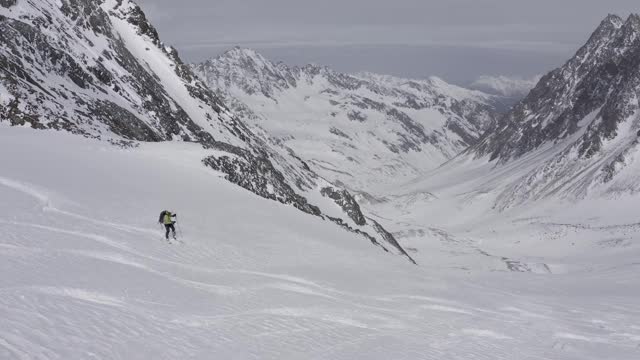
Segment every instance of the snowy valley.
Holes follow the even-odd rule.
[[[367,73],[346,75],[321,66],[292,67],[270,61],[254,51],[237,48],[202,64],[186,65],[175,50],[164,43],[141,9],[130,0],[0,0],[0,359],[12,359],[605,359],[630,360],[640,358],[639,256],[640,244],[638,143],[640,75],[640,17],[607,17],[576,56],[544,77],[514,108],[505,107],[505,98],[451,85],[440,79],[412,80]],[[156,215],[163,209],[178,212],[178,240],[166,240]]]
[[[470,90],[449,84],[436,77],[425,80],[413,80],[369,73],[346,75],[318,65],[290,67],[282,63],[273,63],[254,50],[235,48],[214,59],[192,66],[194,72],[229,104],[234,111],[249,125],[265,131],[274,142],[291,148],[305,160],[313,170],[331,181],[340,183],[355,191],[379,192],[421,175],[445,162],[476,142],[504,108],[501,97]]]

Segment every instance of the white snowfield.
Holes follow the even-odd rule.
[[[559,227],[540,217],[540,231],[558,232],[557,239],[527,232],[522,245],[500,240],[518,238],[510,215],[501,224],[474,214],[478,206],[460,204],[423,214],[422,224],[450,222],[451,235],[443,230],[426,229],[440,235],[429,240],[434,253],[419,252],[417,267],[404,258],[383,252],[365,239],[279,203],[262,199],[224,180],[221,175],[199,164],[207,152],[194,144],[178,143],[142,144],[139,148],[126,150],[68,134],[0,126],[0,330],[0,359],[517,359],[601,359],[634,360],[640,358],[639,224],[629,224],[614,236],[602,236],[604,225]],[[486,265],[484,252],[515,258],[533,249],[541,264],[557,261],[560,271],[514,272]],[[177,212],[181,242],[166,243],[156,217],[163,208]],[[485,224],[465,238],[463,222],[470,228],[475,222]],[[619,219],[620,224],[636,216],[629,211]],[[434,187],[437,197],[455,193]],[[571,265],[593,262],[591,267]]]

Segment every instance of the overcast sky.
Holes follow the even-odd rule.
[[[463,84],[471,82],[480,75],[503,75],[527,77],[545,72],[560,65],[582,45],[601,20],[610,12],[625,17],[632,12],[640,12],[640,1],[634,0],[354,0],[137,0],[159,31],[164,41],[177,47],[185,60],[194,62],[215,56],[234,46],[252,47],[270,58],[298,66],[310,62],[331,66],[341,71],[373,71],[411,77],[440,76],[450,81]]]

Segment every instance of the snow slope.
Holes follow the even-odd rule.
[[[400,242],[419,263],[465,268],[478,266],[488,270],[509,270],[541,273],[590,272],[610,266],[635,266],[635,261],[640,225],[637,214],[639,195],[614,197],[598,196],[580,200],[557,197],[547,197],[503,208],[505,194],[510,194],[515,183],[520,185],[522,177],[539,167],[540,154],[535,153],[502,166],[463,157],[457,159],[423,177],[396,188],[395,192],[375,201],[363,198],[361,202],[370,213],[376,214],[379,221],[392,231]]]
[[[140,148],[123,149],[64,133],[43,132],[0,125],[0,153],[12,155],[0,157],[0,272],[0,359],[56,358],[73,359],[209,359],[213,358],[308,359],[483,359],[638,359],[640,338],[637,266],[620,259],[638,257],[638,238],[635,232],[604,268],[551,275],[488,271],[472,263],[464,270],[429,264],[417,267],[403,259],[377,250],[356,236],[317,218],[257,196],[222,179],[223,174],[201,166],[201,158],[212,152],[194,144],[178,143],[143,144]],[[177,211],[183,242],[165,243],[156,220],[160,208]]]

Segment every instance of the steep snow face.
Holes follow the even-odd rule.
[[[499,121],[469,153],[477,157],[487,157],[502,164],[524,157],[534,158],[537,165],[511,185],[501,198],[499,206],[504,207],[532,199],[553,195],[583,198],[589,195],[632,193],[640,191],[640,184],[632,178],[637,177],[638,137],[640,126],[639,106],[640,80],[640,16],[632,15],[625,21],[612,14],[604,20],[585,45],[562,67],[546,75],[525,99]]]
[[[230,106],[249,123],[264,128],[274,141],[292,149],[304,159],[312,169],[331,181],[345,184],[352,189],[372,191],[418,175],[441,164],[475,142],[494,119],[496,97],[450,85],[439,79],[411,80],[366,73],[354,75],[341,74],[328,68],[311,65],[291,68],[281,63],[275,64],[252,50],[236,48],[215,59],[193,66],[194,71],[213,89],[225,97]]]
[[[263,135],[253,132],[229,111],[218,97],[183,64],[175,50],[164,45],[140,8],[129,0],[88,1],[45,0],[37,1],[2,2],[0,12],[0,121],[16,125],[26,125],[39,129],[60,129],[112,142],[124,147],[140,146],[137,142],[181,141],[193,142],[218,151],[206,157],[201,165],[225,172],[227,179],[263,197],[293,206],[302,211],[335,223],[347,231],[359,233],[363,239],[387,250],[408,256],[383,227],[363,214],[351,195],[318,176],[292,151],[277,144],[267,144]]]
[[[424,253],[434,261],[418,266],[368,245],[360,237],[291,208],[260,198],[223,180],[224,174],[201,166],[201,159],[219,152],[196,144],[176,142],[144,143],[139,147],[124,150],[104,143],[60,132],[43,132],[0,124],[0,154],[0,168],[0,359],[252,359],[457,359],[550,359],[565,360],[636,359],[640,334],[638,307],[638,231],[629,231],[600,245],[595,241],[577,246],[592,255],[589,271],[574,271],[572,257],[538,258],[537,263],[549,263],[554,270],[571,269],[553,275],[487,270],[477,259],[494,259],[475,251],[475,258],[460,255],[466,238],[451,238],[449,252]],[[179,241],[167,243],[156,217],[162,208],[178,212]],[[548,249],[565,254],[570,245],[550,238],[546,248],[538,240],[531,249]],[[496,250],[475,242],[469,246],[498,255]],[[493,246],[505,240],[487,232]],[[510,243],[501,250],[515,252],[519,248]]]

